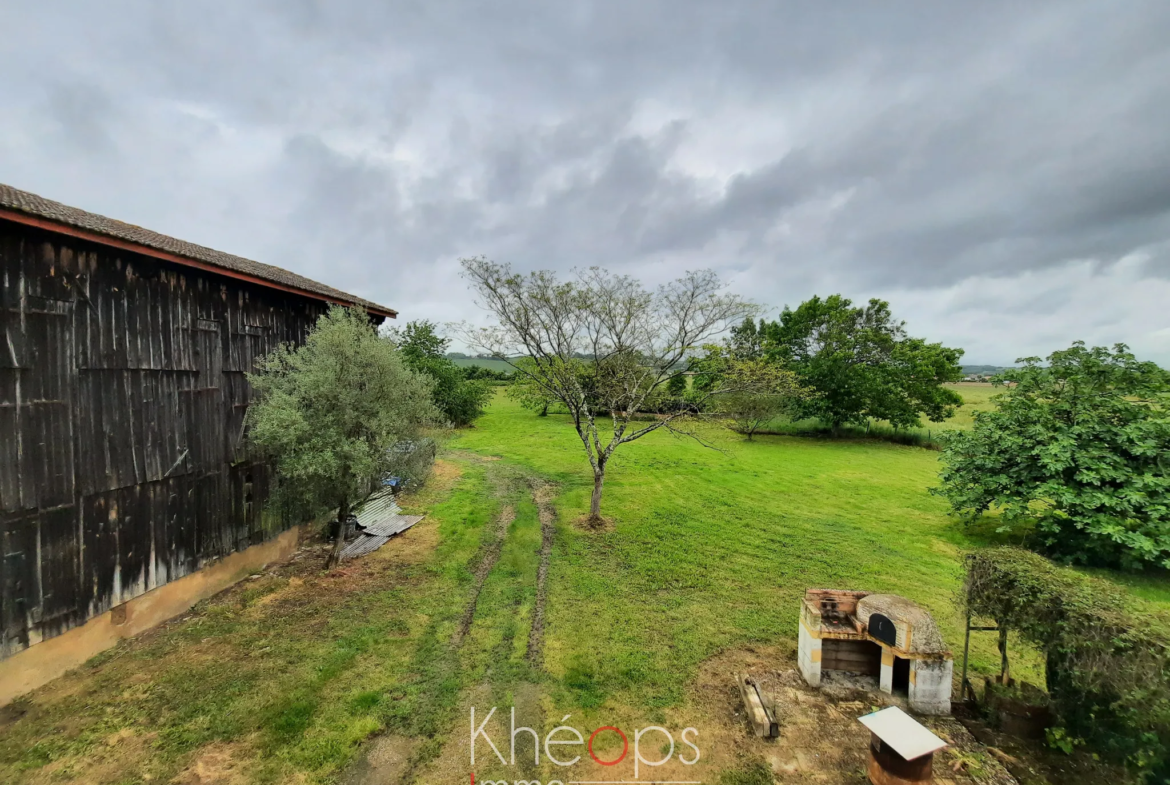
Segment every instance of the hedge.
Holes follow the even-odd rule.
[[[1170,781],[1170,616],[1147,606],[1115,585],[1053,563],[1033,553],[1012,547],[983,550],[967,557],[965,600],[972,615],[993,618],[998,626],[1008,628],[1042,652],[1046,659],[1046,685],[1056,717],[1072,735],[1081,736],[1094,750],[1119,759],[1160,783]]]

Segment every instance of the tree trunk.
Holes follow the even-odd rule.
[[[1000,623],[999,625],[999,635],[998,648],[1001,655],[1001,666],[1000,683],[1006,685],[1010,682],[1010,667],[1008,657],[1008,641],[1007,637],[1008,633],[1007,627]]]
[[[601,524],[602,520],[600,512],[605,467],[602,465],[594,471],[594,486],[591,498],[591,504],[589,518],[589,523],[595,526]]]
[[[348,532],[349,505],[348,500],[344,500],[339,504],[338,511],[338,532],[334,547],[327,562],[326,569],[330,569],[339,564],[341,553],[345,546],[346,539]]]
[[[549,403],[545,403],[539,415],[540,417],[544,417],[548,415]]]

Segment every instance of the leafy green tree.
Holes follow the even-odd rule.
[[[940,486],[932,491],[947,498],[955,512],[971,519],[993,509],[1007,530],[1021,530],[1037,549],[1074,562],[1134,566],[1147,562],[1170,568],[1170,397],[1170,374],[1153,363],[1138,361],[1125,345],[1089,348],[1077,341],[1068,349],[1050,354],[1045,365],[1036,356],[1019,360],[1023,367],[1007,370],[994,381],[1005,388],[992,411],[977,413],[972,430],[946,435]]]
[[[731,328],[729,336],[725,342],[730,353],[737,357],[745,359],[762,357],[764,353],[763,344],[766,338],[768,323],[763,318],[757,322],[749,317],[740,324]]]
[[[869,418],[889,421],[896,428],[919,426],[921,414],[936,422],[950,417],[963,398],[942,384],[960,380],[962,351],[907,336],[903,322],[895,321],[886,302],[872,298],[865,307],[854,307],[851,300],[835,294],[824,299],[815,296],[794,309],[785,308],[778,321],[763,325],[762,347],[766,356],[795,372],[803,385],[818,393],[800,403],[800,417],[816,417],[835,429],[847,423],[863,423]]]
[[[469,426],[484,410],[491,396],[491,389],[485,381],[468,379],[467,374],[445,355],[449,340],[440,336],[434,323],[425,320],[408,322],[402,330],[393,330],[390,335],[391,339],[399,348],[408,366],[417,371],[426,374],[434,380],[434,403],[453,426]]]
[[[959,362],[964,350],[943,346],[939,343],[930,343],[918,338],[903,338],[895,343],[889,357],[877,377],[884,382],[872,397],[868,413],[871,418],[887,420],[896,428],[913,427],[921,424],[920,414],[933,422],[941,422],[953,416],[956,408],[964,402],[960,393],[941,385],[958,381],[963,377]]]
[[[248,377],[257,395],[248,410],[249,440],[254,449],[272,460],[283,492],[308,509],[336,506],[341,526],[330,564],[335,564],[344,545],[346,525],[352,506],[366,496],[385,473],[395,470],[393,446],[408,440],[417,440],[424,428],[440,418],[431,401],[433,381],[409,368],[393,346],[380,338],[363,310],[333,306],[320,318],[301,347],[283,346],[259,362],[257,372]]]
[[[669,379],[666,386],[666,390],[670,396],[680,399],[686,394],[688,387],[686,373],[679,373]]]

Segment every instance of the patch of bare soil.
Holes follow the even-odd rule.
[[[188,767],[174,779],[174,785],[242,785],[247,782],[246,765],[248,755],[241,744],[230,744],[222,742],[215,742],[202,748]]]
[[[765,701],[774,705],[780,725],[780,737],[772,742],[766,758],[781,782],[805,782],[848,783],[865,781],[870,734],[856,720],[878,708],[902,703],[901,699],[882,693],[843,687],[828,691],[809,688],[796,670],[790,669],[755,674]],[[988,785],[1016,785],[1017,780],[955,718],[945,717],[916,717],[920,722],[950,745],[935,755],[934,775],[937,785],[957,785],[961,783],[984,783]]]
[[[346,772],[340,781],[344,785],[389,785],[402,781],[408,771],[413,757],[419,745],[419,740],[390,733],[386,733],[372,740],[364,749],[362,754]]]
[[[615,527],[615,523],[613,519],[603,517],[596,519],[592,519],[587,513],[577,518],[573,521],[573,525],[577,528],[590,533],[595,533],[612,531]]]
[[[790,644],[780,647],[757,647],[723,652],[707,661],[701,668],[691,701],[706,717],[704,756],[710,743],[724,749],[725,765],[734,765],[736,760],[766,760],[778,782],[858,784],[868,782],[865,772],[868,761],[869,734],[856,718],[877,708],[904,702],[894,696],[863,690],[846,681],[826,691],[808,688],[794,666],[794,647]],[[949,717],[918,718],[951,745],[935,757],[935,782],[939,785],[978,783],[985,785],[1013,785],[1017,781],[958,721]],[[749,672],[758,682],[767,702],[775,709],[780,726],[779,739],[756,738],[749,724],[735,680],[739,672]]]
[[[427,485],[438,492],[443,492],[450,488],[461,475],[462,471],[457,463],[442,459],[437,459],[433,465]]]
[[[453,645],[458,646],[469,631],[473,621],[479,596],[486,580],[499,558],[508,529],[515,517],[515,511],[511,505],[506,505],[501,511],[495,522],[491,540],[482,547],[474,575],[474,588],[452,641]]]
[[[547,594],[547,577],[552,548],[555,535],[555,509],[552,504],[556,494],[556,487],[547,483],[534,483],[533,497],[538,507],[541,527],[541,545],[536,580],[536,596],[526,654],[528,661],[536,667],[540,667],[542,662],[544,631],[544,619]]]

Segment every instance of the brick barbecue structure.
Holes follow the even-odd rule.
[[[879,689],[888,693],[903,692],[911,710],[923,714],[950,714],[953,662],[931,615],[914,603],[900,596],[856,591],[808,589],[802,602],[799,629],[799,668],[809,686],[820,687],[823,671],[841,671],[877,678]]]

